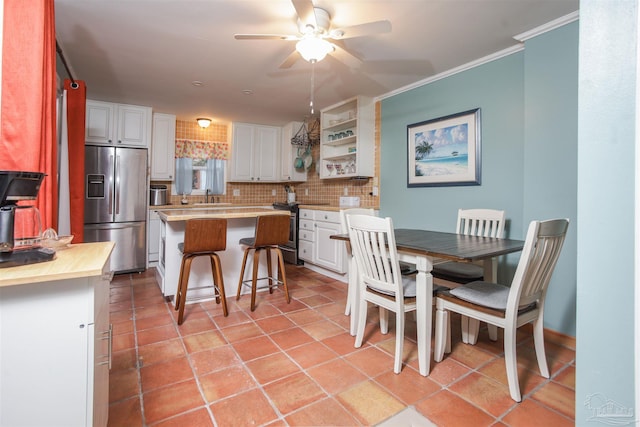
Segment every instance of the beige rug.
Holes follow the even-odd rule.
[[[377,424],[377,427],[437,427],[432,422],[418,412],[412,407],[408,407],[399,413],[379,424]]]

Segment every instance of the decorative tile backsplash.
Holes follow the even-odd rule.
[[[320,179],[314,163],[309,170],[306,182],[288,184],[296,192],[296,201],[303,204],[308,203],[326,203],[337,206],[341,196],[356,196],[360,198],[360,206],[379,208],[379,197],[375,197],[370,194],[373,189],[373,179],[361,180],[338,179],[334,180]],[[285,189],[286,183],[227,183],[225,196],[216,196],[216,201],[224,203],[259,204],[270,204],[276,201],[286,201],[287,197]],[[230,135],[231,123],[220,124],[213,123],[206,129],[200,128],[195,121],[176,120],[176,139],[188,139],[210,141],[231,141]],[[379,177],[379,103],[376,107],[376,145],[375,150],[376,176]],[[203,196],[186,196],[190,203],[203,202]],[[169,196],[171,204],[180,204],[181,196]],[[311,151],[315,161],[319,156],[319,146],[315,146]],[[153,184],[165,184],[170,186],[171,182],[158,182],[154,181]],[[234,190],[239,190],[239,196],[234,196]],[[274,189],[276,196],[272,195]]]

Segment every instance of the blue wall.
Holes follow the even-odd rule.
[[[529,220],[568,216],[575,228],[576,209],[577,143],[577,75],[578,23],[573,23],[535,38],[527,42],[524,50],[385,99],[381,106],[381,136],[380,211],[382,216],[391,216],[397,228],[425,228],[444,231],[454,230],[458,208],[483,208],[504,209],[507,214],[507,237],[523,239]],[[481,111],[482,141],[482,182],[481,186],[407,188],[407,125],[480,107]],[[574,231],[568,238],[549,291],[545,327],[570,335],[575,336],[576,236]],[[500,261],[499,280],[509,283],[518,259],[517,253]]]
[[[576,425],[638,425],[640,418],[638,404],[637,371],[638,328],[636,271],[639,260],[635,247],[638,234],[636,203],[638,167],[637,159],[638,87],[638,2],[634,0],[601,0],[581,2],[579,92],[578,210],[579,214],[578,293],[578,329],[576,338],[578,359],[576,366]],[[624,418],[606,410],[618,407],[632,412],[632,416]],[[601,410],[601,418],[595,418],[597,408]]]

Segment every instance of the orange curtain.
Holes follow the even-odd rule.
[[[73,243],[83,243],[84,219],[84,203],[85,199],[84,190],[84,183],[85,171],[84,167],[85,121],[86,99],[86,89],[85,82],[76,80],[73,84],[70,80],[66,79],[64,83],[64,87],[67,92],[67,115],[69,171],[70,213],[70,221],[71,233],[74,237]]]
[[[0,169],[44,172],[46,176],[40,189],[36,205],[40,210],[43,229],[52,227],[57,229],[57,211],[58,199],[57,168],[56,116],[55,22],[53,0],[30,1],[18,0],[4,0],[3,46],[2,51],[2,86],[0,140]]]

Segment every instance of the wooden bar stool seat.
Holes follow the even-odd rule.
[[[175,310],[179,311],[178,322],[180,326],[183,322],[183,318],[192,260],[200,256],[209,256],[211,264],[213,284],[209,286],[202,286],[191,288],[191,290],[213,288],[216,302],[222,305],[224,317],[228,315],[221,264],[217,252],[226,250],[227,219],[203,219],[191,219],[186,221],[184,236],[184,242],[178,245],[179,250],[183,253],[177,291],[175,299]]]
[[[281,251],[277,246],[287,243],[289,237],[290,217],[282,215],[263,215],[257,217],[254,237],[240,239],[240,244],[246,245],[243,258],[241,271],[237,291],[236,300],[239,300],[243,284],[251,287],[251,311],[255,311],[255,301],[258,281],[263,280],[268,280],[269,293],[273,293],[273,286],[282,285],[284,290],[287,303],[291,302],[287,285],[283,256]],[[267,269],[267,276],[258,278],[258,274],[260,255],[262,251],[266,251]],[[248,280],[243,280],[248,256],[252,250],[254,251],[253,262],[252,279]],[[281,280],[273,276],[271,252],[273,251],[276,253],[278,260],[278,269],[280,274]]]

